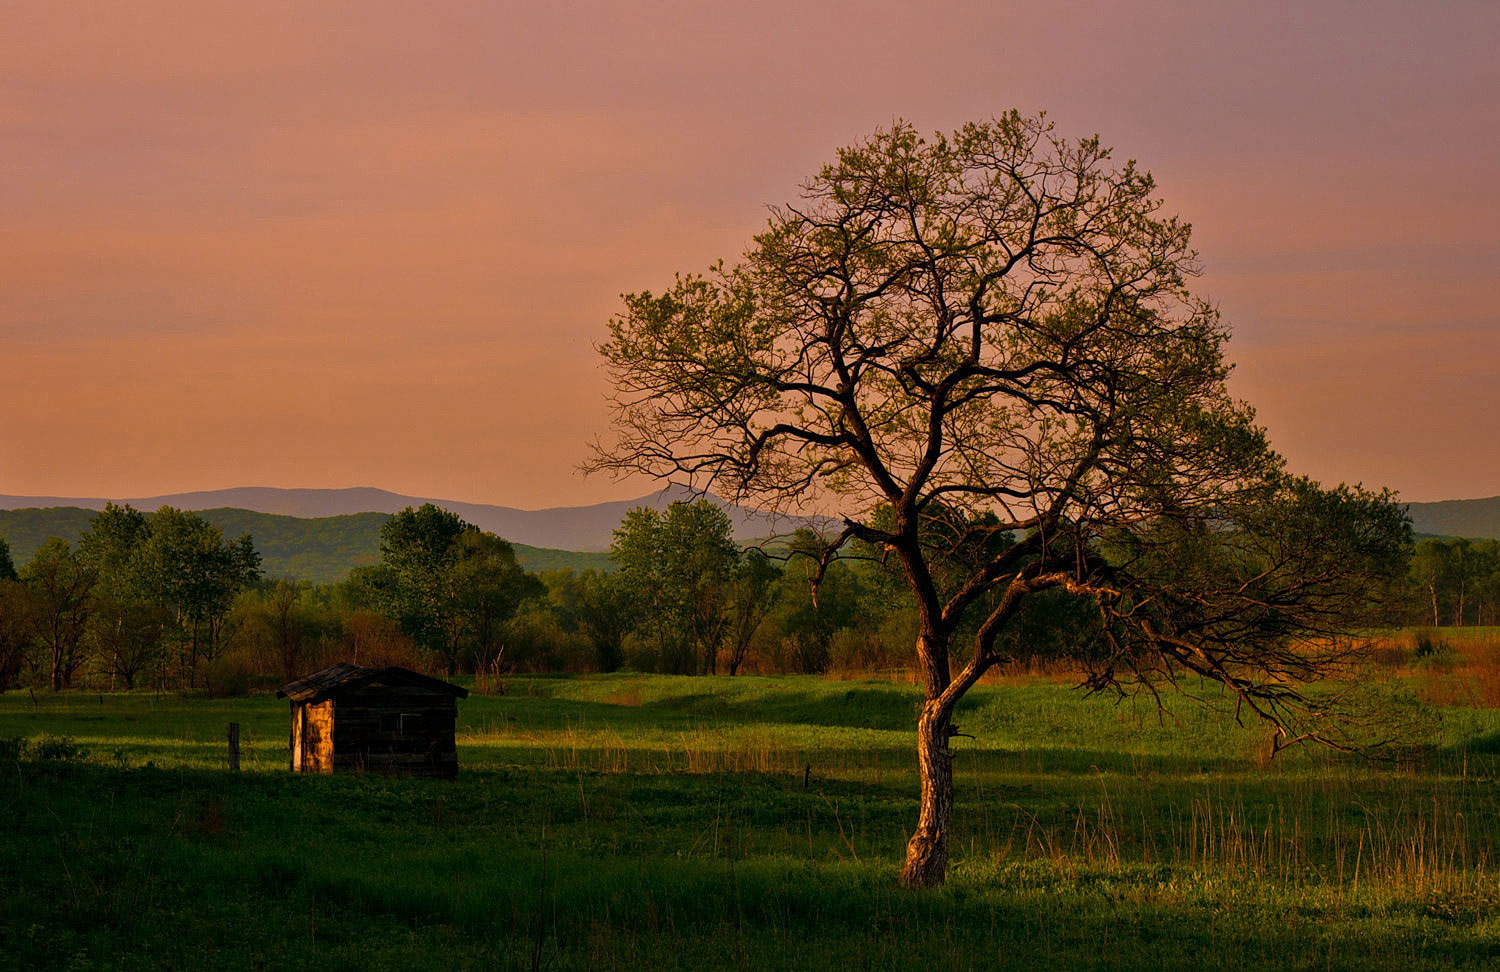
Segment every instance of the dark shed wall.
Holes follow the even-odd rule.
[[[332,766],[333,770],[360,770],[385,773],[451,777],[457,773],[455,738],[457,705],[451,694],[419,686],[363,684],[337,693],[334,700]]]

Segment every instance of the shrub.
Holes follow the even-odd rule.
[[[230,652],[221,656],[208,665],[205,674],[205,690],[207,695],[214,698],[241,697],[248,695],[259,679],[259,668],[251,652]]]
[[[15,762],[24,761],[66,761],[84,759],[89,752],[70,737],[58,737],[44,736],[33,739],[22,737],[0,738],[0,760]]]
[[[1430,628],[1419,628],[1413,635],[1413,655],[1419,660],[1453,654],[1452,646],[1435,631]]]

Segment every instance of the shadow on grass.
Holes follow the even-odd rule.
[[[13,817],[0,835],[0,872],[17,877],[20,891],[0,913],[1,965],[32,969],[133,967],[223,968],[758,968],[1253,968],[1482,968],[1496,956],[1488,899],[1375,891],[1360,897],[1166,864],[1094,866],[1070,860],[960,863],[945,888],[913,894],[894,885],[900,830],[911,804],[848,808],[836,819],[821,798],[747,777],[715,801],[716,778],[587,779],[563,771],[491,772],[456,782],[200,772],[121,771],[67,762],[26,768],[23,778],[0,783]],[[684,798],[712,811],[684,816],[669,801]],[[856,825],[876,833],[854,853]]]

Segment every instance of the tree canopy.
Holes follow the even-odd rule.
[[[611,554],[621,573],[620,580],[642,606],[643,620],[655,642],[662,670],[678,674],[693,674],[716,671],[718,654],[731,625],[726,611],[740,551],[732,538],[732,524],[724,511],[705,499],[690,503],[675,501],[664,512],[642,507],[629,511],[616,532]]]
[[[1328,491],[1288,473],[1246,405],[1226,388],[1228,329],[1215,306],[1189,287],[1199,267],[1187,224],[1166,212],[1152,178],[1132,162],[1117,163],[1097,138],[1065,139],[1045,119],[1012,113],[928,139],[903,122],[845,149],[805,185],[798,201],[777,207],[738,263],[678,277],[666,292],[628,294],[600,349],[615,384],[613,437],[599,446],[589,468],[673,479],[772,510],[837,509],[843,529],[826,544],[822,562],[854,542],[897,563],[917,606],[916,656],[927,694],[917,725],[922,814],[902,872],[905,883],[926,886],[944,878],[952,803],[951,717],[958,699],[1014,645],[1004,636],[1039,597],[1075,598],[1091,612],[1091,682],[1100,688],[1198,675],[1224,684],[1241,705],[1275,725],[1279,738],[1339,741],[1325,700],[1310,703],[1303,687],[1349,660],[1346,632],[1368,603],[1371,586],[1399,571],[1410,545],[1410,524],[1388,495],[1350,486]]]
[[[363,590],[363,597],[398,620],[418,645],[441,656],[450,675],[457,670],[460,653],[470,652],[480,668],[493,664],[502,650],[502,628],[524,601],[545,591],[539,581],[520,567],[509,542],[481,531],[453,513],[429,503],[415,509],[408,507],[391,517],[381,529],[381,563],[355,571],[353,582]]]

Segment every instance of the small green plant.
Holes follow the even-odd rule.
[[[70,737],[47,737],[40,738],[29,744],[29,758],[35,761],[66,761],[84,759],[89,752]]]
[[[1453,646],[1432,628],[1419,628],[1413,635],[1413,653],[1416,660],[1439,659],[1453,654]]]
[[[84,759],[89,752],[70,737],[59,737],[45,736],[34,739],[18,736],[7,738],[0,738],[0,760],[45,762],[50,761],[65,761]]]

